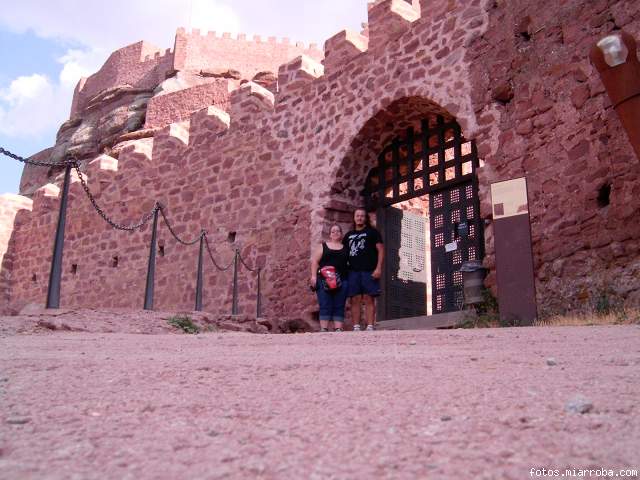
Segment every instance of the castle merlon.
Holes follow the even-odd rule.
[[[330,74],[340,70],[354,58],[368,50],[369,39],[360,33],[350,30],[343,30],[327,40],[324,46],[324,66],[325,74]]]
[[[369,44],[370,48],[375,49],[383,47],[387,42],[396,38],[409,29],[413,23],[417,21],[421,16],[420,4],[419,0],[413,0],[411,3],[404,0],[381,0],[376,2],[369,4],[368,13],[368,20]]]
[[[293,60],[280,66],[278,73],[278,87],[280,95],[285,95],[298,88],[308,84],[324,75],[324,66],[315,60],[305,55],[301,55]]]

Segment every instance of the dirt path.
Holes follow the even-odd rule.
[[[640,468],[640,326],[616,327],[533,328],[461,331],[273,335],[229,334],[177,335],[146,335],[55,332],[35,335],[6,335],[0,339],[0,479],[180,479],[203,478],[368,479],[372,478],[529,479],[531,469]]]

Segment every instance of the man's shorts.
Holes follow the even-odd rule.
[[[348,276],[348,297],[352,297],[360,295],[366,295],[374,297],[379,296],[381,292],[379,280],[372,277],[372,271],[349,271]]]

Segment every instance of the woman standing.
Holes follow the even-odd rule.
[[[329,239],[314,249],[311,259],[311,270],[310,287],[316,291],[319,305],[319,318],[322,332],[328,332],[329,321],[333,321],[335,331],[340,333],[343,329],[345,306],[348,291],[347,276],[348,251],[342,242],[342,229],[339,225],[335,224],[331,226]]]

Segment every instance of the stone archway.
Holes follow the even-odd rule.
[[[479,206],[476,170],[479,162],[474,142],[464,139],[460,126],[451,114],[436,104],[421,97],[407,97],[394,102],[368,120],[353,140],[332,185],[323,213],[327,225],[334,222],[350,224],[352,209],[365,204],[373,214],[374,220],[387,237],[384,287],[385,293],[378,309],[379,319],[386,319],[444,313],[462,307],[462,277],[459,269],[463,261],[482,259],[484,248]],[[457,251],[452,249],[455,242]]]

